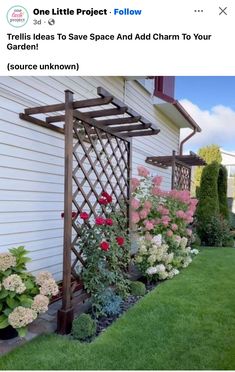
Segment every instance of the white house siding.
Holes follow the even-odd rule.
[[[166,118],[159,114],[151,102],[151,95],[136,81],[128,81],[124,85],[124,79],[117,77],[0,77],[0,166],[1,170],[0,179],[0,253],[13,246],[23,245],[29,250],[32,261],[28,266],[30,271],[48,270],[52,272],[57,280],[61,278],[62,268],[63,222],[60,217],[63,206],[64,136],[19,119],[19,114],[27,107],[64,102],[64,89],[71,89],[75,94],[75,99],[93,98],[96,94],[97,86],[102,86],[120,99],[125,101],[130,107],[151,121],[156,123],[162,131],[156,136],[144,137],[133,140],[133,174],[136,175],[136,169],[139,164],[145,165],[145,156],[158,155],[169,155],[173,149],[177,150],[179,143],[179,130]],[[149,166],[152,173],[164,176],[164,188],[170,188],[170,170],[165,170]]]

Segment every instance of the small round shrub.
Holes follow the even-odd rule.
[[[146,288],[144,284],[144,283],[137,281],[132,281],[130,284],[130,293],[135,296],[144,296],[146,292]]]
[[[108,288],[103,294],[101,298],[102,300],[102,308],[101,312],[103,315],[110,316],[115,316],[120,314],[121,310],[121,305],[123,301],[121,297],[114,293],[114,291],[110,288]]]
[[[92,319],[90,315],[86,314],[81,314],[80,316],[74,319],[72,326],[72,336],[76,339],[83,341],[88,339],[95,335],[96,331],[96,324],[95,320]]]

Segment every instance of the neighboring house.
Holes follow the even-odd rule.
[[[179,153],[180,129],[188,127],[194,129],[196,124],[177,102],[173,96],[173,78],[166,80],[158,79],[141,77],[137,78],[117,77],[41,77],[0,77],[0,166],[1,170],[0,183],[0,253],[14,246],[24,245],[30,252],[32,261],[28,266],[29,270],[36,272],[40,270],[49,270],[55,275],[56,279],[60,279],[62,275],[63,225],[61,214],[63,210],[64,164],[64,139],[63,135],[19,119],[19,113],[23,112],[25,108],[64,102],[64,90],[69,89],[73,91],[76,100],[96,97],[97,87],[101,86],[159,127],[161,131],[158,135],[146,137],[138,137],[133,140],[133,175],[137,174],[137,165],[146,165],[145,161],[146,157],[151,156],[171,155],[173,150]],[[171,189],[171,168],[163,169],[148,165],[152,174],[158,174],[164,177],[163,188]]]

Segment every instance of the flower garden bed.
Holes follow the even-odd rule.
[[[97,216],[89,215],[85,210],[80,213],[74,212],[71,217],[77,225],[78,238],[77,242],[80,252],[80,260],[75,268],[77,274],[81,280],[87,293],[90,297],[92,317],[84,317],[74,320],[72,334],[76,334],[76,338],[86,341],[102,331],[134,303],[138,300],[138,295],[143,296],[146,288],[132,292],[132,287],[141,285],[132,283],[129,277],[129,267],[131,263],[137,266],[142,276],[146,281],[157,285],[159,281],[171,279],[191,263],[198,250],[190,248],[194,238],[190,225],[193,221],[193,216],[196,208],[197,200],[191,198],[189,192],[175,190],[167,191],[161,190],[162,177],[151,177],[148,170],[143,167],[138,167],[139,179],[133,178],[131,182],[132,188],[132,196],[130,201],[132,229],[137,237],[137,253],[131,259],[131,244],[125,203],[122,207],[117,208],[111,195],[104,190],[101,194],[99,200],[100,210]],[[59,290],[50,273],[42,272],[36,278],[25,270],[28,259],[23,246],[0,255],[0,328],[4,329],[10,325],[17,330],[20,336],[24,337],[27,330],[27,325],[33,322],[39,314],[47,311],[50,298],[54,296],[58,296]],[[78,332],[82,332],[81,339]]]

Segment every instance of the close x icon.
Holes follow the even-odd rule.
[[[227,7],[221,8],[223,7],[219,7],[219,15],[227,15]]]

